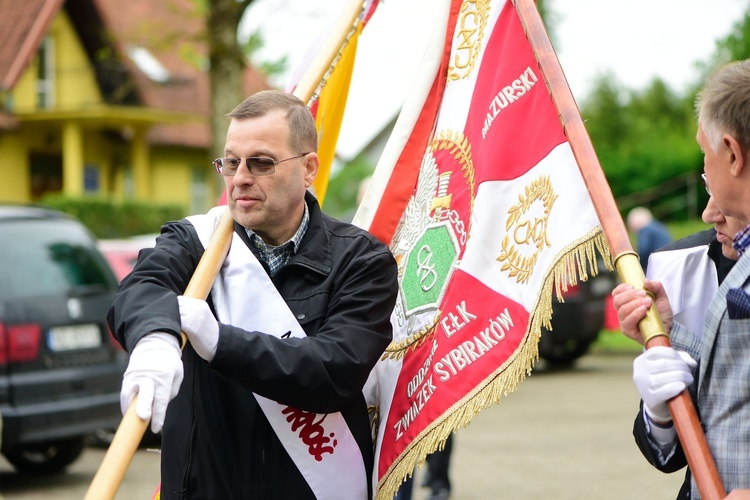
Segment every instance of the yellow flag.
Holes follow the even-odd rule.
[[[323,206],[336,151],[336,146],[342,122],[354,66],[358,38],[361,33],[363,25],[360,21],[355,32],[350,38],[340,57],[319,96],[315,116],[319,136],[318,155],[320,159],[320,166],[312,187],[319,202]]]

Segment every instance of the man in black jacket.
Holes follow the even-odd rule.
[[[367,409],[362,389],[371,370],[392,338],[390,319],[397,295],[397,266],[388,248],[365,231],[326,216],[308,190],[318,169],[317,136],[312,116],[301,100],[280,91],[265,91],[251,96],[231,112],[224,157],[213,162],[225,181],[229,209],[235,221],[232,247],[207,301],[182,296],[225,207],[165,225],[154,249],[143,250],[132,273],[124,280],[108,316],[113,333],[132,355],[123,382],[121,401],[124,411],[138,392],[136,411],[141,418],[151,418],[154,433],[163,426],[161,498],[250,498],[255,499],[370,498],[372,494],[373,449]],[[182,329],[190,340],[181,353],[178,340]]]
[[[731,245],[731,238],[739,225],[735,219],[723,217],[711,197],[702,215],[704,223],[713,224],[714,228],[696,233],[665,246],[652,253],[649,260],[648,278],[662,281],[673,309],[675,319],[697,332],[702,332],[705,312],[718,287],[729,272],[737,259],[737,253]],[[686,467],[687,463],[683,450],[679,444],[670,418],[666,426],[654,426],[645,413],[642,402],[634,423],[633,433],[637,444],[646,459],[660,471],[671,473]],[[677,498],[690,499],[690,471],[688,467],[686,476]]]

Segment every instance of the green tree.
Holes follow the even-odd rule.
[[[211,95],[211,121],[212,151],[215,156],[219,156],[224,149],[227,125],[225,115],[243,100],[243,76],[248,63],[242,46],[238,42],[237,34],[240,21],[246,9],[252,4],[253,0],[195,0],[198,7],[204,9],[206,20],[206,32],[208,44],[210,89]]]
[[[717,46],[716,53],[713,57],[713,62],[712,66],[722,65],[730,61],[746,59],[750,57],[750,7],[749,5],[742,19],[735,24],[727,37],[718,41]]]
[[[619,197],[645,191],[680,176],[692,175],[696,178],[702,167],[702,156],[694,138],[696,131],[694,104],[696,94],[710,72],[729,61],[750,58],[750,6],[742,19],[736,23],[728,35],[717,42],[715,52],[709,60],[697,63],[702,73],[700,79],[681,93],[676,93],[661,80],[655,79],[643,90],[621,89],[612,75],[607,75],[599,80],[581,107],[588,131],[614,194]],[[685,199],[672,200],[667,195],[659,197],[658,203],[671,203],[678,218],[686,212],[680,208]],[[697,187],[698,207],[704,204],[707,195]]]
[[[246,41],[242,42],[238,39],[239,25],[248,8],[253,4],[255,0],[192,0],[193,7],[192,15],[204,18],[204,33],[197,35],[195,40],[206,44],[208,51],[207,69],[210,85],[210,126],[212,141],[211,151],[214,156],[222,155],[226,139],[227,123],[225,115],[245,98],[243,87],[245,71],[254,52],[263,46],[262,37],[257,33],[252,33]],[[267,76],[284,70],[287,63],[285,57],[277,60],[265,62],[256,67]],[[177,43],[179,38],[184,36],[179,27],[167,27],[158,31],[161,43]],[[196,50],[182,50],[183,56],[198,65],[206,63],[196,56]]]
[[[622,137],[626,135],[629,127],[623,99],[623,90],[616,81],[615,76],[611,73],[607,73],[597,78],[588,98],[584,102],[582,113],[586,121],[587,128],[592,141],[598,150],[615,150],[620,146]]]
[[[235,107],[245,97],[243,91],[243,79],[251,51],[258,48],[262,42],[257,36],[244,44],[238,43],[238,28],[245,11],[255,0],[189,0],[192,7],[189,11],[184,4],[177,0],[167,0],[167,8],[197,22],[185,24],[199,24],[202,28],[193,32],[187,32],[185,26],[179,23],[168,24],[164,22],[144,19],[140,27],[138,37],[148,38],[148,43],[160,47],[176,47],[182,58],[195,66],[208,72],[210,86],[210,129],[212,138],[211,153],[216,156],[220,155],[224,147],[227,124],[225,114]]]
[[[374,166],[360,156],[349,163],[345,167],[341,169],[331,178],[326,195],[324,208],[327,213],[344,220],[350,220],[354,213],[358,204],[357,196],[361,181],[372,174],[374,170]]]
[[[615,196],[619,197],[643,191],[676,178],[684,177],[692,172],[694,178],[701,164],[700,152],[694,140],[695,128],[692,107],[693,95],[678,95],[659,79],[655,79],[644,89],[639,91],[620,88],[611,74],[599,79],[582,107],[582,114],[600,162]],[[683,218],[687,213],[684,208],[684,194],[686,189],[691,189],[689,183],[684,182],[676,193],[663,194],[655,201],[666,206],[661,212]]]
[[[630,186],[630,190],[641,190],[693,170],[700,164],[700,152],[695,140],[695,125],[691,108],[690,99],[676,95],[660,79],[655,79],[644,91],[631,93],[629,105],[626,109],[629,116],[630,128],[628,132],[629,142],[625,151],[630,154],[629,163],[631,167],[640,169],[640,175],[634,177]]]

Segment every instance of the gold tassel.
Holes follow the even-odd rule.
[[[399,460],[392,464],[378,485],[377,500],[391,500],[402,482],[413,473],[415,465],[422,466],[427,455],[438,449],[443,449],[449,435],[462,427],[466,427],[479,412],[498,402],[518,387],[531,373],[533,367],[538,360],[538,344],[541,334],[541,326],[551,329],[553,287],[559,301],[563,300],[562,293],[569,287],[588,279],[590,266],[592,276],[598,275],[597,253],[601,255],[608,270],[613,269],[609,247],[601,228],[597,226],[589,233],[563,250],[547,273],[535,305],[532,309],[525,336],[521,344],[511,357],[483,382],[461,400],[455,403],[437,420],[433,422],[418,439],[409,444]]]

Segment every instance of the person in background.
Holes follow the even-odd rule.
[[[715,227],[690,235],[659,249],[650,255],[647,278],[661,280],[673,310],[674,320],[680,322],[698,335],[702,334],[705,313],[719,286],[731,269],[737,259],[737,253],[731,245],[732,237],[741,227],[736,219],[724,217],[718,210],[711,197],[702,215],[703,221]],[[644,457],[655,467],[662,472],[673,472],[687,466],[687,462],[683,450],[669,429],[666,437],[667,449],[662,448],[657,441],[661,429],[650,424],[641,400],[640,408],[635,418],[633,432],[636,442]],[[677,498],[688,499],[690,494],[690,471],[688,467],[686,476]]]
[[[123,412],[137,394],[136,412],[141,419],[150,419],[153,432],[162,431],[161,498],[306,499],[323,498],[372,499],[373,448],[368,411],[362,390],[368,375],[392,339],[391,315],[397,296],[397,266],[389,249],[366,231],[326,216],[309,190],[318,169],[317,136],[313,116],[298,97],[280,91],[264,91],[250,96],[231,112],[224,157],[213,161],[226,186],[228,206],[164,225],[154,247],[142,251],[132,272],[123,280],[107,318],[113,334],[131,355],[120,392]],[[182,295],[222,215],[228,209],[235,221],[230,252],[206,301]],[[190,341],[180,349],[181,329]]]
[[[449,469],[452,450],[453,432],[447,438],[443,449],[436,450],[428,455],[425,459],[424,477],[421,486],[430,489],[426,500],[446,500],[450,498],[451,490],[451,482],[449,476]],[[404,481],[395,495],[393,500],[412,500],[414,478],[413,474]]]
[[[750,498],[750,346],[750,260],[747,250],[750,245],[750,59],[725,65],[710,78],[697,99],[698,119],[697,141],[703,151],[705,182],[716,208],[727,220],[734,219],[740,229],[732,237],[732,244],[739,258],[718,289],[707,310],[701,336],[674,319],[670,301],[661,282],[646,279],[643,291],[628,284],[618,285],[613,292],[613,301],[623,333],[639,343],[645,342],[638,323],[654,303],[670,336],[671,347],[657,346],[648,349],[634,361],[634,383],[643,401],[644,414],[650,425],[650,435],[658,449],[659,463],[664,464],[677,449],[677,438],[667,402],[688,387],[693,395],[709,447],[729,499]],[[701,498],[694,476],[690,488],[690,499]]]
[[[637,243],[637,250],[644,273],[647,271],[648,259],[651,253],[657,249],[666,245],[672,241],[670,234],[666,227],[661,223],[653,218],[651,211],[644,207],[636,207],[631,210],[627,217],[627,227],[632,233],[636,235]]]
[[[430,492],[427,500],[446,500],[450,498],[451,490],[451,483],[449,475],[449,470],[453,444],[454,435],[453,433],[448,436],[443,449],[439,449],[428,455],[426,458],[427,467],[425,473],[425,477],[422,486],[429,488]]]

